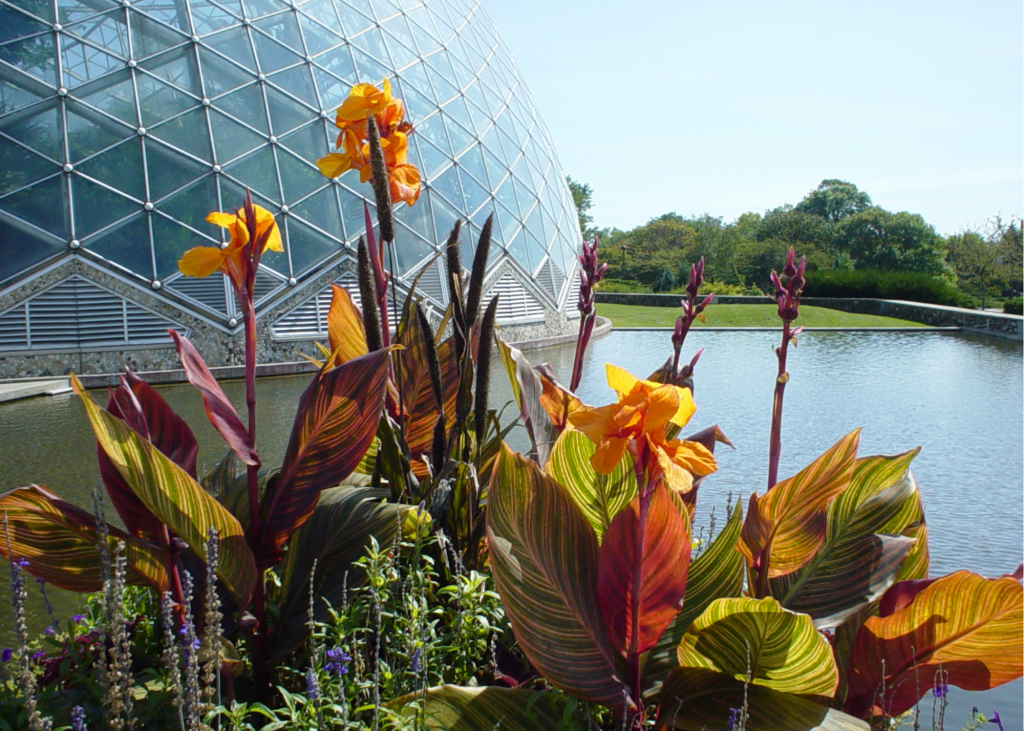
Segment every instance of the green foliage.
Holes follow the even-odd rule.
[[[1024,314],[1024,298],[1020,296],[1005,300],[1003,308],[1006,314],[1011,314],[1020,315]]]
[[[906,212],[893,213],[877,207],[871,207],[843,219],[836,225],[835,248],[851,255],[858,268],[894,272],[916,272],[936,276],[950,276],[950,270],[945,261],[946,253],[945,242],[920,215]]]
[[[808,297],[869,298],[904,300],[951,306],[971,306],[973,301],[945,279],[917,272],[892,272],[872,270],[819,270],[807,272],[804,295]]]
[[[590,225],[593,221],[593,217],[589,215],[589,211],[593,206],[591,186],[574,180],[567,174],[566,181],[572,195],[574,204],[577,211],[580,231],[587,237],[590,233]]]
[[[869,208],[872,204],[870,196],[865,192],[858,189],[856,185],[838,179],[828,179],[822,181],[816,189],[810,193],[796,206],[794,210],[821,218],[831,223],[837,223],[843,219]]]

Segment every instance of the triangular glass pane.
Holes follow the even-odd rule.
[[[434,229],[431,219],[429,205],[422,205],[427,202],[422,198],[411,207],[403,203],[395,206],[393,210],[395,219],[403,223],[429,241],[436,241]]]
[[[291,13],[263,21],[276,23],[270,30],[284,36],[291,36],[294,32],[296,45],[288,46],[272,39],[269,35],[253,31],[252,36],[261,72],[269,74],[286,67],[302,62],[303,58],[292,49],[301,49],[301,40],[298,35],[297,23]],[[281,19],[290,18],[290,24]]]
[[[453,157],[447,134],[442,118],[440,114],[436,114],[426,119],[420,121],[416,124],[414,133],[421,139],[426,139],[433,143],[445,156],[449,158]],[[425,158],[429,157],[426,151],[423,152]]]
[[[328,73],[315,65],[312,70],[314,79],[319,93],[321,108],[332,113],[341,105],[352,87],[352,82],[340,79],[336,76]],[[351,64],[347,49],[336,49],[335,53],[344,53],[344,60]],[[342,65],[342,57],[335,59],[336,65]],[[354,66],[350,74],[355,77]]]
[[[531,263],[534,267],[529,271],[534,271],[539,264],[546,252],[545,248],[542,245],[528,230],[524,230],[523,234],[525,238],[525,245],[529,253]]]
[[[463,214],[439,196],[432,192],[430,198],[435,235],[435,240],[441,247],[447,239],[456,221],[464,218]]]
[[[52,241],[36,232],[17,227],[0,216],[0,240],[10,244],[0,259],[0,282],[20,274],[35,265],[51,257],[68,251],[66,243]]]
[[[258,18],[275,12],[280,10],[280,4],[272,0],[242,0],[246,16],[252,18]]]
[[[37,106],[23,114],[10,116],[0,121],[0,131],[57,162],[63,160],[61,133],[60,110],[58,102],[54,100]],[[1,160],[14,160],[18,158],[0,156]],[[13,168],[9,165],[8,170]]]
[[[402,70],[400,74],[403,84],[403,88],[406,92],[413,91],[417,92],[424,100],[435,109],[437,106],[433,89],[427,76],[426,67],[421,61]]]
[[[444,50],[427,57],[427,72],[438,100],[442,103],[455,96],[459,93],[459,89],[454,79],[454,74],[447,59]]]
[[[482,91],[482,85],[477,81],[475,81],[465,88],[464,94],[468,103],[470,114],[478,131],[486,130],[492,123],[491,115],[487,107],[487,103]]]
[[[203,84],[206,97],[211,98],[217,97],[254,81],[254,73],[246,71],[222,58],[206,48],[201,47],[198,52],[203,71]]]
[[[501,95],[496,92],[489,86],[478,79],[477,83],[481,85],[481,90],[487,103],[487,108],[490,112],[491,118],[496,118],[505,107],[504,101]],[[487,72],[485,68],[481,73]]]
[[[467,131],[449,117],[445,117],[445,125],[447,129],[450,140],[456,156],[462,153],[476,142],[475,136],[471,133]]]
[[[521,230],[504,246],[512,258],[528,271],[533,271],[533,267],[526,241],[526,234],[524,230]]]
[[[34,80],[29,84],[35,89],[31,92],[24,87],[25,78],[18,78],[18,85],[8,79],[0,78],[0,114],[6,114],[22,107],[32,104],[52,95],[52,90],[47,89],[42,83]]]
[[[279,89],[291,96],[306,104],[309,109],[302,111],[309,117],[316,116],[319,109],[319,103],[311,72],[311,67],[307,64],[303,64],[279,72],[268,79]],[[273,122],[274,113],[271,109],[271,117]],[[294,100],[289,103],[295,104]]]
[[[430,180],[429,184],[432,189],[446,198],[458,210],[465,211],[465,204],[460,185],[456,168],[453,166],[434,178]]]
[[[335,5],[339,7],[340,12],[340,5],[344,3],[349,5],[365,16],[372,19],[376,19],[375,13],[371,6],[370,0],[335,0]]]
[[[193,50],[191,46],[184,46],[150,58],[140,63],[141,68],[168,83],[175,85],[188,92],[197,93],[200,88],[200,77]]]
[[[285,150],[279,148],[276,155],[284,193],[284,202],[292,203],[305,197],[324,184],[325,179],[319,171],[306,161],[301,160]]]
[[[317,227],[328,234],[343,239],[343,232],[339,207],[334,186],[328,186],[298,204],[291,207],[290,216],[304,220]]]
[[[415,62],[420,58],[416,52],[389,33],[385,32],[385,38],[395,70],[399,70]],[[401,19],[400,15],[395,21]]]
[[[262,90],[259,84],[251,84],[213,101],[213,107],[232,116],[239,121],[253,128],[258,131],[269,135]]]
[[[70,102],[66,103],[67,130],[70,161],[75,163],[126,138],[135,136],[135,131],[103,118],[97,113]]]
[[[459,164],[475,178],[477,182],[485,187],[490,187],[485,170],[483,154],[479,145],[473,145],[459,160]]]
[[[356,35],[374,24],[374,21],[366,15],[362,14],[351,7],[352,3],[341,0],[336,0],[334,4],[340,16],[346,38],[352,38]]]
[[[269,147],[265,147],[224,167],[225,172],[229,172],[234,179],[273,200],[281,199],[276,173],[276,167],[273,153]]]
[[[545,210],[541,209],[542,213],[541,218],[544,235],[543,241],[549,243],[554,240],[558,232],[553,218]]]
[[[546,251],[548,249],[547,242],[542,225],[540,207],[538,206],[532,210],[525,223],[527,230],[543,247]]]
[[[50,25],[34,18],[24,13],[5,6],[0,6],[0,43],[5,43],[12,40],[51,30]],[[47,3],[38,3],[38,8],[26,7],[22,9],[29,11],[34,10],[44,13],[48,12]]]
[[[481,141],[483,144],[486,152],[489,152],[496,162],[502,167],[507,167],[506,157],[505,152],[496,127],[492,127],[481,135]]]
[[[387,65],[391,65],[391,60],[384,42],[380,29],[376,27],[372,27],[358,35],[349,39],[351,43],[371,56],[376,60]]]
[[[130,12],[129,17],[129,24],[131,32],[132,47],[131,51],[134,58],[140,60],[190,41],[188,36],[173,30],[161,23],[156,22],[137,12]]]
[[[538,176],[535,179],[527,163],[525,156],[520,156],[512,167],[513,173],[522,181],[534,191],[538,190],[543,183],[543,179]]]
[[[445,113],[449,115],[454,119],[466,130],[475,135],[474,127],[464,97],[458,96],[449,102],[444,108]]]
[[[510,175],[498,188],[495,197],[512,212],[514,213],[517,219],[521,217],[520,209],[514,191],[514,187]]]
[[[145,13],[152,18],[162,23],[181,31],[187,35],[190,31],[188,11],[181,3],[169,3],[165,0],[134,0],[131,5],[131,10]],[[133,53],[137,54],[137,49],[133,47]],[[129,21],[132,25],[135,16]]]
[[[144,214],[140,214],[105,232],[97,238],[83,242],[85,249],[138,275],[148,279],[154,278],[150,246],[150,234],[148,222]]]
[[[390,37],[392,36],[400,42],[413,53],[417,54],[417,47],[415,41],[411,32],[407,16],[399,14],[383,23],[382,26],[390,44]]]
[[[317,267],[325,260],[341,250],[341,244],[332,240],[308,227],[302,224],[299,220],[289,216],[286,222],[288,251],[290,255],[294,273],[298,275]]]
[[[70,0],[59,0],[57,4],[58,22],[67,25],[115,8],[121,4],[113,0]]]
[[[15,41],[3,46],[1,58],[8,63],[22,71],[44,82],[52,87],[57,85],[56,58],[56,52],[52,34],[45,34],[19,41]]]
[[[160,215],[152,215],[151,220],[154,245],[154,254],[157,278],[165,278],[178,271],[178,262],[185,251],[195,246],[212,244],[195,233]]]
[[[217,189],[215,177],[208,174],[196,183],[157,203],[157,212],[164,214],[184,225],[208,235],[216,240],[220,240],[220,229],[206,222],[205,219],[209,212],[217,208]],[[208,243],[197,236],[195,245]]]
[[[266,144],[266,137],[258,135],[227,116],[211,111],[210,120],[217,160],[222,164],[231,160],[249,151]]]
[[[370,0],[376,16],[378,20],[383,21],[390,18],[400,11],[398,4],[387,0]]]
[[[190,0],[189,7],[196,32],[201,35],[205,35],[241,22],[239,19],[220,6],[207,0]]]
[[[461,90],[464,89],[470,85],[475,79],[475,71],[465,64],[460,61],[457,54],[452,54],[452,65],[455,72],[455,77]]]
[[[399,94],[405,106],[406,118],[415,125],[415,120],[422,119],[429,115],[437,109],[436,104],[416,90],[408,83],[395,83],[400,88],[395,92]]]
[[[433,3],[427,6],[427,7],[438,31],[440,40],[444,43],[454,34],[454,27],[452,21],[449,17],[444,4]]]
[[[425,55],[442,46],[436,28],[427,9],[423,6],[418,6],[406,12],[406,14],[410,21],[410,29],[415,39],[420,53]]]
[[[466,201],[467,211],[471,212],[475,211],[485,202],[490,199],[490,193],[463,170],[459,169],[462,186]]]
[[[524,216],[528,216],[533,207],[538,203],[536,195],[531,192],[528,187],[521,182],[518,178],[512,175],[513,184],[515,188],[517,197],[520,203],[520,210]]]
[[[333,33],[342,34],[341,24],[332,0],[306,0],[296,4],[300,12],[300,25],[305,29],[304,19],[311,18],[316,21],[321,29],[329,29]]]
[[[130,71],[126,68],[101,80],[83,87],[74,94],[76,99],[123,121],[134,128],[138,126],[138,119],[133,86]]]
[[[116,146],[92,158],[76,167],[77,172],[99,181],[137,200],[140,204],[146,200],[142,146],[141,139],[133,139]]]
[[[430,180],[445,167],[451,164],[451,157],[443,153],[431,144],[421,137],[414,137],[415,142],[418,146],[420,159],[422,163],[421,172],[426,179]]]
[[[66,219],[66,198],[62,175],[56,175],[0,199],[0,208],[9,213],[63,238],[68,238],[68,225]],[[24,152],[26,158],[33,157],[30,153]],[[25,176],[24,182],[30,182]]]
[[[501,230],[503,240],[507,242],[511,239],[515,232],[521,228],[521,224],[517,216],[502,205],[496,205],[496,219]]]
[[[175,116],[198,104],[198,100],[182,92],[176,88],[163,83],[145,73],[136,73],[136,85],[143,126],[151,127],[162,121]]]
[[[316,159],[324,156],[332,148],[333,140],[328,140],[323,122],[318,121],[279,138],[279,145],[309,163],[315,163]]]
[[[104,49],[108,54],[120,57],[124,63],[129,57],[129,36],[123,11],[115,11],[104,15],[91,17],[87,21],[65,25],[63,29],[64,33],[82,40],[89,41],[94,45]]]
[[[208,46],[255,74],[257,67],[248,29],[240,26],[231,28],[203,38],[203,44]]]
[[[298,17],[307,53],[311,55],[316,55],[343,44],[345,39],[328,28],[300,13]],[[329,7],[326,2],[323,7]]]
[[[343,186],[336,186],[341,206],[342,216],[344,224],[346,242],[354,246],[359,236],[365,233],[364,203],[367,199]],[[370,210],[371,220],[375,220],[375,207],[371,205]],[[358,175],[354,179],[354,183],[358,185]],[[346,173],[346,174],[352,182],[351,173]]]
[[[351,47],[353,59],[358,70],[360,79],[372,79],[375,84],[379,85],[381,80],[386,77],[390,77],[393,72],[386,66],[376,60],[355,46]]]
[[[147,170],[152,201],[159,201],[173,192],[188,185],[198,178],[210,172],[210,167],[190,159],[163,145],[152,139],[146,141]],[[215,199],[209,202],[211,206],[215,203]]]
[[[399,221],[395,227],[395,234],[396,238],[395,249],[399,276],[403,275],[419,264],[425,259],[435,253],[433,247],[417,235],[413,231]]]
[[[84,238],[96,231],[136,211],[142,212],[142,206],[101,186],[76,175],[72,177],[72,185],[76,233],[79,238]]]
[[[495,219],[498,218],[493,200],[489,205],[484,205],[472,214],[470,219],[476,227],[478,231],[482,231],[483,226],[488,218],[493,215]],[[496,221],[492,229],[492,243],[491,247],[493,256],[494,250],[503,243],[500,228],[500,221]]]
[[[491,189],[493,189],[504,180],[508,173],[507,166],[503,164],[485,148],[480,148],[484,150],[483,155]]]
[[[267,85],[265,89],[267,104],[270,114],[272,132],[276,135],[283,134],[318,117],[318,113],[304,106],[271,86]],[[302,92],[301,88],[296,90]]]
[[[190,153],[201,160],[208,161],[212,164],[213,157],[210,143],[210,136],[205,109],[195,109],[151,129],[151,134],[161,141],[166,142],[185,152]]]

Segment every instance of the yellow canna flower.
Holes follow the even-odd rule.
[[[208,222],[226,229],[230,232],[231,241],[225,248],[205,246],[195,247],[185,252],[178,264],[180,271],[187,276],[206,277],[218,270],[229,276],[236,289],[243,289],[249,266],[243,261],[245,247],[249,240],[249,233],[245,221],[244,210],[240,209],[234,214],[213,211],[205,218]],[[268,249],[274,251],[283,251],[281,236],[271,213],[260,206],[254,205],[256,217],[256,236],[258,241],[269,230],[261,254]]]
[[[605,369],[609,385],[617,393],[618,401],[603,407],[582,409],[569,414],[569,422],[598,446],[590,461],[599,474],[610,474],[629,448],[635,459],[646,446],[655,461],[646,467],[657,469],[668,487],[679,492],[687,492],[692,486],[693,475],[704,476],[718,469],[714,457],[701,443],[666,439],[665,430],[670,423],[682,427],[689,421],[696,409],[689,389],[637,379],[621,368],[608,364]]]

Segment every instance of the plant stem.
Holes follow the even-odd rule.
[[[790,320],[784,320],[782,343],[776,350],[778,361],[778,373],[774,393],[770,439],[769,466],[767,490],[769,490],[778,482],[778,470],[781,451],[781,432],[783,401],[785,388],[789,375],[786,371],[786,363],[789,343],[791,339],[791,324]]]
[[[630,643],[627,653],[627,662],[630,668],[632,697],[637,709],[637,719],[641,719],[643,706],[641,668],[641,655],[639,651],[640,618],[643,566],[643,552],[648,512],[654,486],[647,480],[646,458],[634,462],[638,486],[639,512],[637,526],[630,604],[630,614],[631,626]]]

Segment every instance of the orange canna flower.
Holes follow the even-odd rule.
[[[618,402],[601,407],[583,409],[569,414],[569,422],[599,446],[591,459],[592,466],[600,474],[610,474],[632,444],[636,447],[647,446],[655,462],[649,466],[659,470],[666,486],[679,492],[687,492],[692,486],[693,475],[704,476],[718,469],[714,457],[702,444],[681,440],[666,440],[665,430],[670,423],[682,427],[689,421],[696,409],[689,389],[637,379],[623,369],[607,363],[606,372],[609,385],[617,392]]]
[[[180,270],[184,275],[203,278],[218,270],[229,276],[237,290],[244,287],[248,267],[244,261],[245,247],[249,240],[244,211],[240,209],[234,214],[213,211],[205,218],[208,222],[222,227],[230,231],[231,241],[225,248],[206,246],[195,247],[185,252],[178,264]],[[256,217],[256,229],[257,239],[261,238],[269,230],[261,254],[268,249],[274,251],[283,251],[281,236],[271,213],[260,206],[254,205]]]

